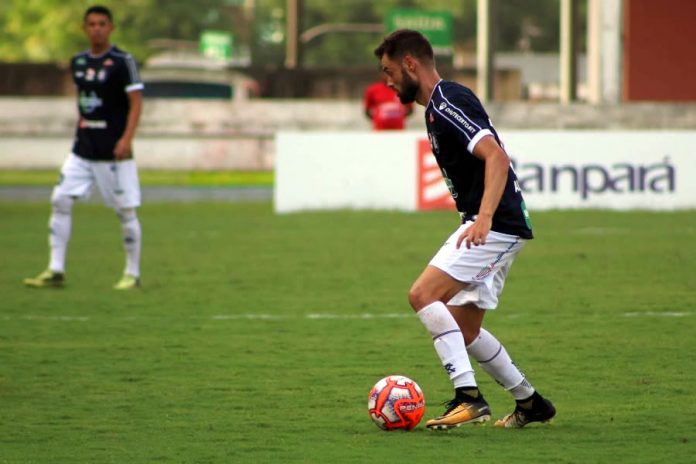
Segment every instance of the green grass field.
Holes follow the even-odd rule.
[[[696,213],[549,212],[533,214],[537,239],[529,244],[513,267],[499,308],[487,316],[486,326],[501,339],[532,382],[557,405],[559,413],[553,424],[504,431],[488,425],[438,433],[425,430],[422,424],[412,432],[381,432],[368,418],[366,405],[368,389],[382,376],[396,372],[414,378],[426,392],[426,419],[442,412],[440,402],[450,399],[451,386],[440,366],[427,333],[408,307],[405,292],[439,245],[457,225],[454,213],[333,212],[275,216],[269,203],[146,204],[140,211],[144,234],[143,290],[124,294],[110,290],[123,268],[119,225],[112,212],[96,203],[76,206],[66,289],[36,290],[23,288],[20,281],[46,267],[48,204],[0,204],[0,463],[375,463],[379,462],[694,463],[696,450]],[[508,413],[514,405],[510,397],[479,369],[478,381],[497,418]]]
[[[196,187],[212,187],[233,186],[237,187],[254,186],[273,187],[273,171],[178,171],[156,170],[139,170],[139,177],[143,186],[173,186]],[[59,168],[51,170],[41,169],[36,170],[22,169],[0,169],[0,186],[53,186],[58,178]]]

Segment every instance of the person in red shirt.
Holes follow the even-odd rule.
[[[399,130],[404,129],[406,117],[412,113],[413,109],[413,104],[402,104],[397,93],[386,85],[386,79],[383,73],[380,72],[380,80],[369,85],[364,94],[364,107],[366,116],[373,121],[373,130]]]

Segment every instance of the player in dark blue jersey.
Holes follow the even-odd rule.
[[[461,224],[432,259],[409,291],[409,302],[432,336],[436,351],[455,388],[455,397],[448,403],[444,414],[426,422],[427,428],[444,429],[490,420],[490,408],[478,388],[469,355],[504,388],[511,393],[516,402],[514,411],[496,422],[496,426],[518,428],[533,422],[545,422],[555,415],[553,404],[539,394],[512,361],[505,348],[482,324],[486,311],[496,308],[509,268],[526,241],[533,237],[528,213],[510,160],[484,108],[471,90],[459,84],[442,80],[436,68],[431,44],[419,33],[411,30],[398,30],[389,35],[375,51],[390,85],[398,94],[403,104],[415,102],[425,106],[426,126],[432,149],[461,217]]]
[[[25,284],[34,287],[56,287],[64,284],[66,254],[71,232],[71,216],[74,199],[88,197],[96,184],[107,205],[115,209],[122,226],[126,261],[124,275],[113,287],[122,291],[140,287],[141,226],[135,210],[140,204],[140,189],[136,165],[133,156],[132,143],[141,112],[143,84],[140,80],[135,62],[131,56],[110,43],[109,38],[114,28],[111,11],[101,6],[92,6],[84,13],[83,28],[90,45],[89,50],[75,55],[71,61],[71,70],[78,94],[79,117],[72,152],[63,164],[59,182],[53,190],[50,223],[50,260],[48,269],[34,278],[25,279]]]

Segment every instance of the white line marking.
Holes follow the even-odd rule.
[[[222,314],[210,316],[214,320],[237,320],[241,319],[252,320],[282,320],[294,318],[295,319],[300,318],[312,320],[326,319],[335,320],[360,319],[395,318],[403,318],[412,317],[413,315],[406,311],[402,313],[386,313],[378,314],[372,313],[352,314],[330,313],[310,313],[303,315],[288,315],[256,314],[251,313],[243,314]]]
[[[214,315],[210,317],[213,320],[237,320],[241,319],[252,320],[278,320],[287,319],[290,317],[282,315],[262,314],[228,314]]]
[[[315,320],[335,320],[339,321],[348,320],[398,319],[414,318],[416,314],[409,310],[405,310],[401,312],[381,313],[360,313],[356,314],[348,313],[318,313],[292,314],[288,315],[280,314],[256,313],[220,314],[205,316],[190,316],[191,319],[199,320],[203,319],[219,321],[232,320],[249,320],[276,321],[296,319]],[[13,320],[46,321],[77,322],[98,321],[102,319],[101,315],[95,316],[47,315],[19,315],[15,316],[7,315],[0,316],[0,320],[8,321]],[[118,320],[125,321],[147,320],[148,316],[136,315],[117,317]],[[501,314],[500,317],[509,318],[517,318],[523,316],[515,313]],[[627,313],[623,315],[646,315],[646,313]],[[690,313],[675,313],[672,315],[687,315]],[[656,313],[653,315],[665,315],[665,313]],[[102,318],[107,319],[108,315]]]
[[[321,313],[310,313],[304,316],[305,318],[314,320],[321,319],[365,319],[388,318],[403,318],[412,317],[414,313],[404,312],[402,313],[394,313],[374,314],[370,313],[354,314],[343,314]]]
[[[7,320],[15,319],[34,320],[59,321],[63,321],[70,322],[75,321],[84,322],[90,320],[90,317],[82,316],[75,316],[59,315],[53,316],[31,315],[24,315],[13,318],[12,316],[6,316],[2,319]]]
[[[629,317],[683,317],[692,315],[690,312],[660,312],[647,311],[643,312],[627,312],[622,315]]]

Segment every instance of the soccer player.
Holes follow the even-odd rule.
[[[461,225],[446,241],[411,287],[408,296],[410,304],[431,335],[438,355],[455,388],[455,395],[442,415],[426,422],[426,428],[447,429],[469,423],[488,421],[491,414],[489,406],[478,388],[469,355],[517,400],[514,412],[495,422],[496,427],[520,428],[532,422],[545,422],[556,414],[551,402],[540,395],[516,366],[501,343],[481,326],[486,312],[496,308],[507,274],[516,256],[528,240],[533,238],[529,216],[510,160],[484,108],[471,90],[459,84],[441,79],[436,68],[431,44],[420,33],[410,30],[397,30],[386,37],[375,51],[390,86],[397,92],[403,103],[417,102],[425,107],[426,128],[432,149],[461,217]]]
[[[110,43],[109,37],[114,28],[111,11],[102,5],[87,8],[83,18],[83,28],[89,43],[89,49],[74,56],[71,61],[71,71],[78,93],[79,118],[72,152],[63,164],[58,182],[53,191],[51,199],[52,208],[49,224],[50,261],[48,269],[34,278],[25,279],[24,284],[33,287],[59,287],[64,284],[66,254],[71,232],[71,215],[74,199],[88,197],[96,183],[106,204],[114,209],[121,223],[126,259],[125,273],[113,288],[122,290],[140,287],[141,226],[135,210],[140,204],[140,189],[137,169],[133,157],[132,142],[141,114],[143,84],[140,80],[134,58]]]
[[[368,118],[372,120],[374,130],[378,131],[383,130],[399,130],[404,129],[406,117],[412,113],[413,109],[412,104],[402,104],[398,96],[393,89],[387,86],[385,76],[380,71],[380,80],[371,84],[366,88],[363,99],[365,114]]]

